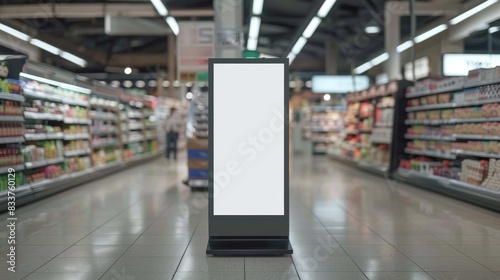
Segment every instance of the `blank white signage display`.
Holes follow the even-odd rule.
[[[285,216],[285,158],[284,149],[285,141],[284,116],[289,113],[284,111],[285,73],[284,64],[268,63],[215,63],[213,70],[213,173],[214,183],[213,212],[214,216]]]

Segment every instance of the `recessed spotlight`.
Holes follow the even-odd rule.
[[[186,94],[186,98],[189,100],[193,98],[193,93],[191,92],[187,92]]]
[[[124,73],[128,75],[132,73],[132,69],[130,67],[126,67],[124,70]]]
[[[176,82],[175,80],[173,84],[174,86],[175,87],[179,87],[180,85],[180,83],[177,79]]]
[[[137,86],[135,87],[142,88],[145,86],[145,82],[141,80],[138,80],[138,82],[137,80],[135,84]]]
[[[157,84],[156,80],[149,80],[148,82],[148,86],[151,87],[156,87]]]
[[[323,98],[325,101],[329,101],[331,98],[332,97],[328,94],[325,94],[323,97]]]
[[[290,81],[289,84],[290,89],[291,88],[295,88],[296,86],[296,82],[294,81]]]
[[[163,81],[162,86],[165,87],[169,87],[170,83],[168,80],[164,80],[166,81]]]
[[[111,83],[112,86],[115,87],[119,87],[120,86],[120,82],[116,80],[113,80]]]
[[[368,34],[376,34],[381,32],[381,28],[378,26],[369,26],[365,27],[365,32]]]
[[[307,81],[305,84],[307,88],[311,88],[312,86],[312,81]]]
[[[132,87],[133,84],[132,81],[127,80],[123,82],[124,87],[128,88]]]

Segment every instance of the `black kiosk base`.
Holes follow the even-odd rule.
[[[208,243],[206,253],[211,255],[224,256],[250,256],[285,255],[292,254],[293,250],[288,238],[279,239],[275,238],[237,238],[239,239],[229,238],[227,239],[221,238],[210,239]]]

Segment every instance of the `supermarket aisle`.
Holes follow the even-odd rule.
[[[324,158],[294,158],[291,184],[291,237],[295,252],[292,257],[259,258],[221,258],[207,257],[204,252],[207,240],[207,222],[206,197],[204,193],[192,193],[179,183],[185,175],[185,163],[181,160],[178,165],[162,159],[68,191],[18,210],[19,224],[18,229],[17,274],[6,273],[6,261],[0,263],[1,279],[65,279],[146,280],[165,279],[259,279],[314,279],[440,279],[500,279],[500,215],[451,199],[359,172]],[[6,244],[4,238],[1,243],[2,261],[6,254]],[[3,230],[1,236],[7,236]],[[5,221],[5,214],[0,219]]]

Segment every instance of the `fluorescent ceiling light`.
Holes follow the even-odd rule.
[[[401,44],[397,47],[397,52],[399,53],[403,52],[408,49],[412,47],[414,45],[413,41],[409,40]]]
[[[249,36],[247,43],[247,49],[253,51],[255,51],[257,48],[258,42],[258,38],[250,38]]]
[[[73,63],[82,67],[84,67],[87,65],[87,61],[79,57],[67,52],[62,51],[60,55],[63,58]]]
[[[326,17],[337,0],[325,0],[325,1],[319,10],[317,14],[317,16],[321,17],[322,18]]]
[[[489,29],[489,33],[492,34],[497,32],[500,31],[500,26],[496,26],[494,27],[490,27]]]
[[[0,25],[0,30],[13,36],[24,41],[28,41],[30,40],[30,36],[17,30],[5,25],[1,24]]]
[[[167,16],[166,21],[173,33],[177,36],[179,33],[179,26],[177,22],[174,17],[168,17]]]
[[[375,34],[380,33],[381,30],[379,26],[369,26],[365,27],[365,32],[368,34]]]
[[[289,60],[289,64],[292,64],[295,58],[296,58],[296,54],[290,53],[289,53],[287,57]]]
[[[442,24],[438,26],[414,38],[415,42],[416,43],[420,43],[442,32],[448,28],[446,24]]]
[[[252,11],[253,15],[260,15],[262,12],[263,8],[263,4],[264,0],[253,0],[253,4]]]
[[[256,16],[253,16],[251,19],[250,23],[249,32],[249,38],[258,38],[259,34],[260,25],[261,21],[261,18]]]
[[[371,61],[370,61],[361,65],[354,69],[354,73],[357,74],[361,74],[371,69],[373,66]]]
[[[31,39],[30,42],[31,44],[36,46],[48,52],[55,54],[55,55],[59,55],[60,51],[61,51],[60,49],[49,44],[44,42],[37,39]]]
[[[292,53],[296,54],[300,53],[300,52],[307,42],[307,39],[303,37],[300,37],[295,44],[291,51]]]
[[[450,20],[450,25],[455,25],[472,16],[492,5],[499,1],[497,0],[487,0],[481,4],[469,10]]]
[[[153,5],[157,11],[160,16],[165,17],[168,15],[168,11],[164,4],[163,4],[162,0],[150,0]]]
[[[22,77],[33,80],[48,84],[49,84],[63,88],[87,94],[88,94],[92,93],[90,89],[77,86],[60,82],[41,77],[36,76],[22,72],[20,74],[21,78]]]
[[[388,52],[384,53],[378,56],[371,60],[372,66],[374,66],[378,65],[383,62],[387,60],[388,60],[389,56]]]
[[[321,22],[322,20],[318,17],[314,17],[310,22],[304,31],[302,35],[302,36],[306,38],[310,38],[313,34]]]

